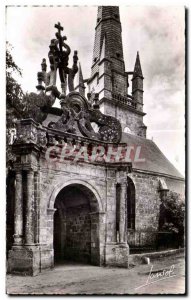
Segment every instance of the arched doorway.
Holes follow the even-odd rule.
[[[54,216],[54,236],[53,240],[54,250],[54,258],[55,262],[61,262],[66,260],[82,262],[94,264],[99,264],[99,224],[99,207],[97,199],[92,191],[82,184],[77,183],[73,183],[62,188],[56,197],[54,207],[56,210]]]

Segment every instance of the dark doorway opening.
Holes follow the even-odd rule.
[[[72,184],[62,189],[59,193],[56,198],[54,207],[56,210],[54,216],[54,237],[53,241],[54,249],[54,257],[55,263],[59,263],[69,261],[84,263],[91,263],[92,259],[91,255],[92,236],[95,240],[95,221],[92,225],[92,220],[91,213],[98,210],[97,202],[92,192],[85,187],[79,184]],[[97,242],[99,243],[99,239],[97,235]],[[99,248],[99,244],[97,244],[97,248]]]
[[[128,176],[127,181],[127,214],[127,229],[130,229],[135,230],[135,187],[133,181]]]

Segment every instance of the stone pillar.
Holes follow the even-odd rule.
[[[39,246],[34,244],[34,174],[32,170],[28,170],[27,173],[26,190],[26,194],[24,198],[26,211],[25,212],[26,216],[25,221],[25,244],[21,244],[21,237],[20,240],[20,246],[18,243],[18,238],[12,248],[9,252],[8,259],[8,272],[13,274],[32,275],[37,275],[41,270],[41,259]],[[16,188],[15,211],[15,232],[17,237],[19,232],[19,236],[20,238],[23,226],[22,220],[23,216],[23,209],[21,209],[21,197],[23,189],[22,186],[22,177],[21,173],[17,172],[16,177]],[[24,186],[24,180],[23,183]]]
[[[122,243],[126,241],[126,195],[127,187],[126,183],[122,183],[120,184],[120,188],[119,211],[119,242]]]
[[[34,244],[34,228],[33,219],[34,201],[34,171],[32,170],[28,170],[27,173],[27,187],[26,206],[26,215],[25,234],[25,244],[29,245]]]
[[[22,181],[22,171],[20,170],[18,171],[16,171],[16,180],[15,195],[15,199],[14,218],[14,245],[21,245],[23,241],[23,200]]]
[[[92,212],[91,214],[90,212],[91,224],[91,263],[94,265],[103,265],[104,261],[104,256],[105,236],[105,212]]]
[[[117,236],[117,241],[115,242],[107,242],[105,248],[105,264],[111,266],[119,267],[123,267],[127,268],[128,266],[129,247],[127,243],[126,232],[126,198],[127,182],[127,178],[126,169],[124,168],[120,168],[116,174],[116,183],[117,181],[116,188],[118,189],[118,193],[116,190],[116,196],[118,204],[117,213],[117,222],[120,226],[117,228],[117,232],[119,228],[119,240]]]
[[[39,181],[39,172],[35,172],[34,175],[34,209],[35,213],[34,218],[34,243],[37,244],[39,243],[39,211],[40,207],[39,206],[40,198]]]

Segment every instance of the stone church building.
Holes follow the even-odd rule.
[[[154,249],[159,229],[159,218],[161,201],[170,190],[184,196],[184,178],[168,160],[152,140],[147,139],[147,128],[143,121],[144,113],[144,79],[138,52],[133,70],[125,71],[119,7],[102,6],[98,7],[91,73],[89,79],[84,79],[81,66],[77,63],[78,59],[77,51],[74,51],[73,66],[69,69],[68,60],[71,50],[62,34],[63,29],[60,23],[55,25],[56,37],[50,41],[48,57],[51,69],[47,70],[47,61],[43,59],[38,77],[37,93],[31,93],[26,100],[29,106],[24,119],[17,120],[15,137],[10,145],[13,157],[7,179],[7,235],[8,273],[36,275],[45,269],[54,267],[55,262],[70,260],[89,263],[95,265],[102,265],[128,267],[128,259],[132,249]],[[53,106],[56,98],[60,100],[60,109]],[[61,93],[59,89],[58,78],[61,83]],[[74,87],[75,74],[78,82]],[[97,159],[92,159],[92,153]],[[103,150],[104,155],[99,154]]]

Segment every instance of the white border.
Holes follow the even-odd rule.
[[[0,57],[1,61],[0,82],[1,91],[0,118],[1,122],[0,131],[1,142],[0,153],[1,160],[0,161],[0,183],[1,191],[0,222],[1,220],[0,229],[1,244],[0,249],[0,295],[2,300],[8,297],[5,294],[5,209],[6,211],[5,202],[5,6],[10,5],[15,5],[13,6],[22,5],[37,5],[39,6],[44,5],[48,6],[49,5],[71,5],[86,5],[90,6],[95,5],[117,5],[122,6],[133,5],[133,6],[137,5],[141,6],[145,5],[170,6],[184,6],[190,9],[191,5],[191,0],[185,0],[183,1],[179,0],[175,0],[171,1],[163,0],[158,1],[158,0],[147,1],[133,0],[120,1],[112,0],[89,0],[91,1],[83,0],[58,0],[54,1],[46,0],[1,0],[0,5],[0,35],[1,39],[0,48]],[[188,100],[187,106],[188,114],[187,116],[189,121],[191,115],[190,112],[190,106],[189,104],[190,98],[188,93]],[[188,14],[188,21],[187,25],[188,29],[188,48],[189,46],[190,39],[189,18],[189,11]],[[188,50],[188,66],[187,64],[188,72],[190,69],[190,56]],[[188,78],[187,87],[191,86],[190,77],[188,73]],[[190,164],[187,170],[187,177],[189,174]],[[189,196],[190,194],[190,188],[188,187]],[[190,146],[188,149],[188,155],[190,150]],[[187,206],[189,202],[189,199],[187,199]],[[190,249],[189,244],[187,249]],[[189,213],[189,206],[187,210]],[[162,298],[169,298],[167,296]],[[188,218],[188,220],[190,216],[190,212]],[[188,140],[187,142],[189,147]],[[190,132],[189,135],[190,138]]]

